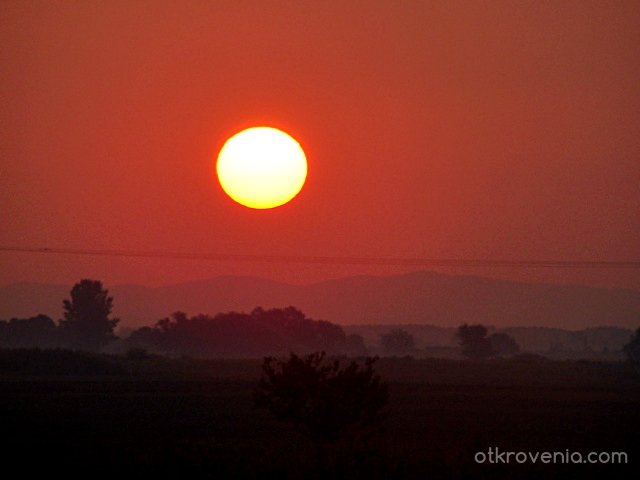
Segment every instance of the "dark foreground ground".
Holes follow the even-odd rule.
[[[302,435],[272,419],[268,413],[253,408],[252,393],[260,373],[260,360],[206,361],[102,357],[56,358],[26,356],[22,358],[0,351],[0,398],[1,468],[3,473],[14,466],[22,476],[31,473],[63,474],[63,478],[135,475],[144,478],[408,478],[627,478],[640,466],[640,373],[628,364],[504,360],[480,363],[437,360],[382,359],[377,368],[392,388],[386,429],[365,449],[341,445],[330,452],[331,466],[318,475],[312,450]],[[516,464],[503,465],[474,463],[475,452],[488,452],[490,446],[504,451],[627,452],[628,465]]]

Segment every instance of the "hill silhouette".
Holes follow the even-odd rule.
[[[313,318],[320,318],[337,324],[427,324],[451,327],[467,322],[481,323],[497,327],[532,326],[578,329],[607,325],[636,328],[640,309],[640,292],[634,290],[598,288],[574,285],[532,284],[479,277],[450,275],[428,271],[390,276],[355,276],[305,285],[293,285],[260,278],[227,276],[153,288],[136,285],[124,285],[109,287],[114,299],[114,314],[122,319],[121,325],[127,328],[149,325],[171,312],[179,310],[193,314],[229,311],[250,311],[257,305],[269,308],[294,305]],[[68,286],[32,283],[18,283],[0,288],[0,318],[27,317],[42,313],[58,319],[61,315],[61,301],[68,293]]]

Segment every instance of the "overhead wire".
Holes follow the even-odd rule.
[[[299,264],[345,265],[394,266],[435,267],[496,268],[561,268],[584,269],[633,269],[640,268],[640,261],[626,260],[621,261],[603,260],[552,260],[466,259],[444,258],[402,257],[335,256],[273,255],[243,254],[215,253],[186,253],[163,251],[91,249],[71,248],[0,246],[0,252],[51,254],[62,255],[102,256],[113,257],[170,259],[231,262],[257,262]]]

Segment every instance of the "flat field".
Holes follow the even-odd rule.
[[[302,434],[253,406],[252,393],[260,374],[260,360],[127,359],[109,356],[96,358],[92,368],[73,371],[64,364],[59,372],[50,361],[43,367],[42,360],[7,363],[6,350],[0,380],[0,422],[2,467],[17,466],[22,473],[55,472],[72,478],[98,474],[193,478],[455,478],[563,478],[617,476],[637,469],[640,452],[640,374],[631,364],[508,360],[485,362],[468,362],[444,360],[380,359],[376,369],[390,385],[389,413],[383,431],[366,446],[338,445],[330,453],[330,466],[319,472],[312,446]],[[475,455],[497,447],[499,451],[530,452],[627,452],[628,465],[519,463],[512,457],[509,464],[475,463]]]

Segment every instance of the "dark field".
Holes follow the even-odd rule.
[[[302,435],[272,419],[267,412],[253,409],[252,392],[260,373],[260,361],[210,361],[97,357],[89,370],[61,376],[51,361],[46,375],[35,375],[43,361],[8,361],[4,352],[0,382],[0,420],[3,442],[1,453],[4,468],[15,464],[25,474],[31,471],[59,472],[69,477],[103,474],[225,478],[229,477],[336,478],[572,478],[599,476],[619,479],[624,467],[610,465],[517,464],[512,458],[510,465],[475,464],[474,453],[496,447],[505,451],[607,451],[625,451],[630,456],[626,471],[638,470],[640,417],[640,373],[629,364],[505,360],[477,363],[437,360],[383,359],[376,364],[379,372],[390,383],[391,395],[385,430],[365,449],[340,445],[331,452],[332,464],[329,471],[316,475],[311,447]]]

